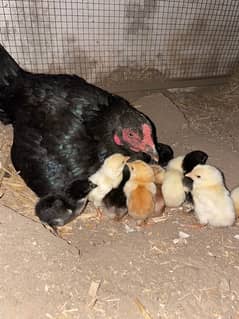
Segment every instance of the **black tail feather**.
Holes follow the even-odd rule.
[[[10,101],[13,97],[16,89],[16,84],[20,75],[23,71],[20,67],[15,61],[9,54],[1,44],[0,46],[0,120],[5,124],[12,123],[14,116],[14,111]]]

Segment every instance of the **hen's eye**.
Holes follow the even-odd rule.
[[[128,135],[129,137],[133,137],[133,133],[131,132],[129,132]]]
[[[196,176],[198,179],[202,177],[199,175]]]

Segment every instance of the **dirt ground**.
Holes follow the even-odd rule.
[[[90,209],[63,231],[63,239],[55,236],[47,229],[42,226],[33,214],[33,209],[36,199],[35,195],[26,188],[11,166],[7,166],[9,173],[2,180],[0,207],[0,319],[83,319],[87,318],[170,319],[239,319],[239,225],[228,228],[209,228],[197,229],[186,226],[196,224],[195,216],[183,209],[167,210],[155,225],[138,230],[129,223],[118,223],[105,217],[100,221],[96,216],[94,210]],[[196,149],[205,150],[209,155],[209,162],[221,168],[225,175],[227,185],[229,189],[239,184],[238,156],[239,148],[239,81],[233,79],[227,85],[215,88],[185,91],[175,90],[165,92],[167,96],[155,93],[135,99],[138,93],[126,96],[141,110],[148,114],[156,124],[160,141],[170,144],[178,155]],[[11,127],[1,127],[1,160],[5,164],[11,143]],[[185,233],[187,238],[180,238]]]

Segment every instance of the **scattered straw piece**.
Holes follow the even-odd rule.
[[[10,161],[9,156],[7,156],[3,165],[2,164],[1,162],[0,165],[1,163],[0,168],[0,186],[1,186],[5,173],[4,167],[8,167]]]
[[[167,220],[168,218],[165,216],[159,216],[157,217],[153,217],[150,219],[154,222],[152,223],[159,223]]]
[[[182,231],[179,231],[179,238],[185,239],[190,237],[190,235]]]
[[[124,224],[124,226],[127,234],[128,233],[135,232],[136,230],[128,225],[129,224]]]
[[[99,281],[92,281],[88,292],[89,302],[87,303],[88,307],[93,308],[97,301],[97,293],[99,288],[101,284],[101,280],[97,280]]]
[[[97,216],[97,215],[96,211],[89,211],[91,212],[86,212],[85,214],[85,212],[81,214],[78,218],[78,219],[83,220],[91,219],[92,218],[96,218]]]
[[[135,298],[135,302],[139,310],[144,318],[145,319],[152,319],[151,315],[148,312],[145,307],[138,298]]]
[[[187,244],[187,240],[184,238],[175,238],[174,240],[173,238],[173,243],[176,244]]]

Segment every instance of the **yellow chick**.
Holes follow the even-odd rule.
[[[232,201],[233,199],[234,206],[236,213],[237,219],[239,216],[239,186],[238,186],[232,190],[231,195]]]
[[[184,157],[185,156],[178,156],[170,161],[167,166],[166,169],[163,179],[162,186],[162,192],[166,206],[169,207],[178,207],[182,205],[186,198],[185,189],[184,185],[183,184],[183,178],[184,176],[183,171],[182,164]]]
[[[107,157],[100,169],[89,178],[89,180],[98,186],[89,193],[88,198],[91,202],[93,202],[96,207],[101,207],[103,198],[114,188],[118,187],[123,177],[123,170],[126,163],[129,158],[130,157],[117,153]]]
[[[193,184],[191,193],[193,198],[195,214],[199,221],[202,225],[208,224],[215,227],[226,226],[230,226],[234,223],[235,219],[235,211],[232,199],[231,199],[229,191],[225,187],[222,173],[215,167],[210,165],[197,165],[191,172],[185,175],[193,180]]]
[[[127,163],[130,171],[130,179],[126,183],[124,187],[124,192],[127,198],[127,202],[128,214],[133,218],[137,220],[139,225],[143,224],[147,219],[153,212],[155,207],[154,198],[156,191],[156,187],[154,183],[154,172],[152,168],[144,162],[140,160],[137,160],[133,162]]]

